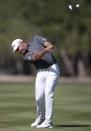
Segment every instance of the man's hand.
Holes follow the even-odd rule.
[[[49,42],[45,42],[44,45],[45,46],[44,50],[43,50],[38,53],[34,54],[32,58],[33,60],[34,61],[35,61],[42,58],[45,54],[49,52],[53,52],[54,50],[54,45]]]
[[[53,44],[49,42],[45,42],[44,44],[46,52],[53,52],[54,50],[54,45]]]

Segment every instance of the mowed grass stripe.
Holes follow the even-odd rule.
[[[77,131],[91,131],[91,85],[89,84],[63,84],[59,83],[57,86],[55,94],[54,105],[54,115],[53,119],[55,127],[55,128],[51,129],[54,131],[58,130],[63,131]],[[16,131],[30,131],[41,130],[39,129],[34,129],[30,127],[31,122],[32,123],[36,116],[35,100],[34,91],[34,82],[30,83],[1,83],[0,86],[0,131],[11,131],[9,130]],[[42,129],[43,131],[47,130],[51,130],[49,129]]]
[[[4,126],[2,127],[10,126],[10,127],[14,126],[18,126],[22,124],[23,127],[24,125],[23,123],[27,121],[31,120],[30,114],[32,117],[33,115],[32,111],[34,110],[34,102],[33,104],[34,100],[34,95],[32,90],[33,90],[33,86],[32,83],[26,84],[22,83],[24,84],[17,83],[19,84],[14,83],[12,84],[8,83],[7,85],[7,83],[3,84],[3,82],[0,86],[0,115],[1,113],[0,121],[0,125]],[[33,116],[32,120],[34,118]],[[32,88],[31,87],[32,85]]]
[[[56,107],[55,113],[56,113],[55,117],[57,117],[54,119],[59,119],[57,120],[61,122],[60,123],[68,124],[71,123],[71,124],[73,123],[84,124],[86,123],[91,124],[91,85],[87,84],[83,85],[84,84],[70,84],[66,85],[68,84],[61,85],[61,83],[57,90],[56,95],[57,96],[55,101],[55,109]],[[57,100],[57,104],[56,102]]]

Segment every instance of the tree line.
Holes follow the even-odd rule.
[[[17,55],[16,56],[12,53],[11,44],[13,40],[17,38],[21,38],[26,40],[30,40],[34,35],[41,35],[45,37],[51,41],[56,46],[56,50],[54,53],[55,56],[58,60],[62,67],[63,73],[63,75],[73,76],[84,75],[91,75],[91,21],[91,1],[89,0],[45,0],[15,0],[17,1],[11,0],[0,0],[0,74],[34,74],[36,73],[36,69],[31,65],[21,61],[21,56]],[[75,5],[76,3],[80,3],[80,7],[74,10],[69,10],[68,5],[71,4]]]

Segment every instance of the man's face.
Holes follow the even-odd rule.
[[[20,53],[24,53],[25,51],[25,49],[24,42],[21,42],[18,47],[16,51],[16,52]]]

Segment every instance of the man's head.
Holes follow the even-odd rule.
[[[21,39],[15,39],[12,43],[12,45],[11,45],[13,49],[13,52],[17,52],[24,53],[27,47],[27,43],[25,42]]]

